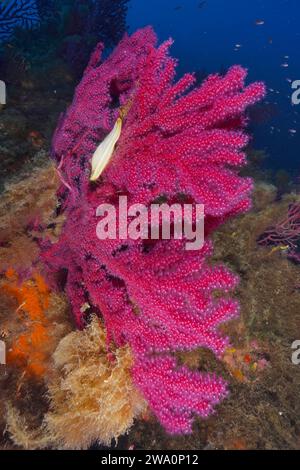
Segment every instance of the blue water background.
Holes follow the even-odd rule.
[[[208,73],[219,71],[237,63],[249,68],[249,80],[264,80],[269,90],[265,101],[276,105],[275,116],[263,124],[255,125],[253,142],[256,148],[265,149],[269,156],[266,163],[268,167],[292,169],[300,172],[300,105],[296,106],[291,103],[292,90],[290,81],[300,79],[300,0],[208,0],[204,2],[197,0],[153,0],[149,1],[131,0],[128,13],[128,22],[130,32],[149,24],[153,25],[161,42],[171,36],[176,41],[171,51],[180,61],[179,72],[202,70]],[[264,25],[257,25],[258,20],[264,21]],[[283,63],[288,63],[288,67],[282,67]],[[242,45],[236,51],[236,44]]]

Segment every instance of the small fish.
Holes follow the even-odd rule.
[[[199,9],[203,8],[207,2],[205,1],[203,1],[199,3],[198,6]]]
[[[283,59],[289,59],[289,56],[287,55],[283,57],[285,58]]]
[[[241,48],[243,46],[240,44],[236,44],[235,47],[237,48]]]
[[[271,256],[274,253],[279,251],[283,251],[283,252],[288,250],[289,248],[289,246],[288,245],[280,246],[282,245],[274,247],[273,247],[271,251],[269,252],[267,256]]]
[[[175,7],[174,10],[174,11],[178,11],[182,9],[182,7],[183,6],[179,5]]]
[[[290,67],[289,66],[289,64],[285,62],[281,64],[281,67],[286,68]]]
[[[289,132],[292,134],[296,134],[297,132],[297,130],[295,129],[289,129]]]
[[[256,25],[259,26],[266,24],[265,23],[265,21],[261,19],[257,19],[255,22]]]

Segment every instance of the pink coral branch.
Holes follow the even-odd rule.
[[[249,138],[244,132],[245,110],[264,96],[265,88],[261,83],[245,86],[246,72],[241,66],[232,67],[225,76],[211,75],[199,88],[194,88],[194,75],[187,74],[176,82],[176,61],[169,54],[170,40],[157,48],[155,35],[151,28],[144,28],[130,37],[126,36],[108,59],[99,64],[102,45],[98,47],[76,91],[73,102],[57,129],[53,142],[53,154],[66,174],[68,184],[77,190],[77,198],[66,198],[64,206],[66,221],[60,240],[43,256],[53,270],[64,269],[68,271],[66,289],[77,325],[82,329],[88,320],[89,311],[81,307],[87,303],[104,318],[109,346],[112,341],[118,346],[129,343],[134,354],[133,378],[163,426],[171,433],[190,432],[194,415],[207,417],[227,394],[225,381],[210,374],[190,371],[187,367],[178,367],[174,355],[175,351],[188,351],[201,347],[210,348],[220,359],[230,341],[219,330],[220,324],[238,315],[238,303],[226,296],[238,283],[238,278],[222,266],[211,266],[212,244],[208,240],[200,251],[186,251],[183,240],[158,240],[147,243],[142,240],[98,240],[96,236],[97,219],[96,210],[101,203],[114,204],[118,219],[118,195],[127,194],[129,204],[141,203],[147,206],[163,196],[168,201],[177,201],[182,194],[192,202],[205,205],[206,234],[231,217],[248,209],[251,204],[252,180],[239,176],[238,169],[246,160],[244,150]],[[121,109],[124,115],[122,133],[109,163],[97,184],[89,184],[90,161],[97,146],[111,130]]]
[[[297,248],[298,244],[300,240],[300,203],[295,203],[290,205],[287,216],[285,217],[274,226],[271,227],[265,231],[258,241],[259,244],[264,245],[274,245],[281,244],[288,245],[292,248]]]

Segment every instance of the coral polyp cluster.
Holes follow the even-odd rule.
[[[232,67],[225,76],[210,75],[200,87],[194,87],[195,77],[188,73],[176,82],[176,61],[169,54],[170,40],[158,47],[156,37],[151,28],[146,28],[129,37],[125,37],[107,60],[101,62],[102,44],[98,45],[76,91],[72,105],[61,119],[53,140],[53,156],[57,161],[62,184],[59,193],[62,211],[66,219],[59,242],[48,249],[43,257],[53,272],[63,270],[68,273],[65,287],[78,327],[84,328],[92,311],[96,311],[103,320],[107,331],[107,347],[130,345],[133,356],[132,378],[135,384],[167,431],[171,433],[190,433],[195,414],[206,418],[227,393],[224,380],[208,373],[192,372],[185,367],[179,368],[173,354],[177,351],[187,351],[201,347],[210,349],[220,358],[230,342],[219,330],[220,325],[238,314],[238,303],[226,295],[237,286],[238,278],[222,266],[211,266],[209,259],[213,252],[209,239],[201,250],[186,252],[183,240],[98,240],[96,236],[97,208],[100,204],[110,203],[115,207],[118,221],[121,216],[118,210],[118,196],[127,195],[128,205],[143,204],[147,207],[162,197],[170,204],[185,196],[192,203],[205,204],[206,235],[233,215],[244,212],[250,207],[252,179],[240,177],[238,171],[246,160],[243,150],[249,139],[244,132],[246,108],[264,97],[265,87],[260,82],[245,86],[246,71],[240,66]],[[110,134],[124,107],[123,127],[108,155],[108,162],[96,183],[90,181],[92,156]]]
[[[258,239],[258,244],[262,246],[272,246],[287,251],[288,258],[292,260],[296,263],[300,263],[300,202],[296,202],[289,205],[287,213],[284,218],[283,218],[274,225],[266,229],[266,230]]]

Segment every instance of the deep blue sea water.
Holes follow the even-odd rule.
[[[296,106],[291,103],[291,81],[300,79],[300,0],[209,0],[205,1],[195,0],[152,0],[147,2],[142,0],[131,0],[128,15],[129,30],[132,32],[138,28],[152,24],[161,41],[171,36],[175,41],[172,52],[180,60],[179,73],[198,70],[210,73],[222,70],[236,63],[246,66],[249,70],[249,80],[264,80],[268,88],[266,102],[275,105],[272,113],[273,117],[266,122],[255,126],[255,136],[254,147],[261,149],[265,149],[269,156],[266,163],[268,167],[299,170],[300,164],[300,105]]]

